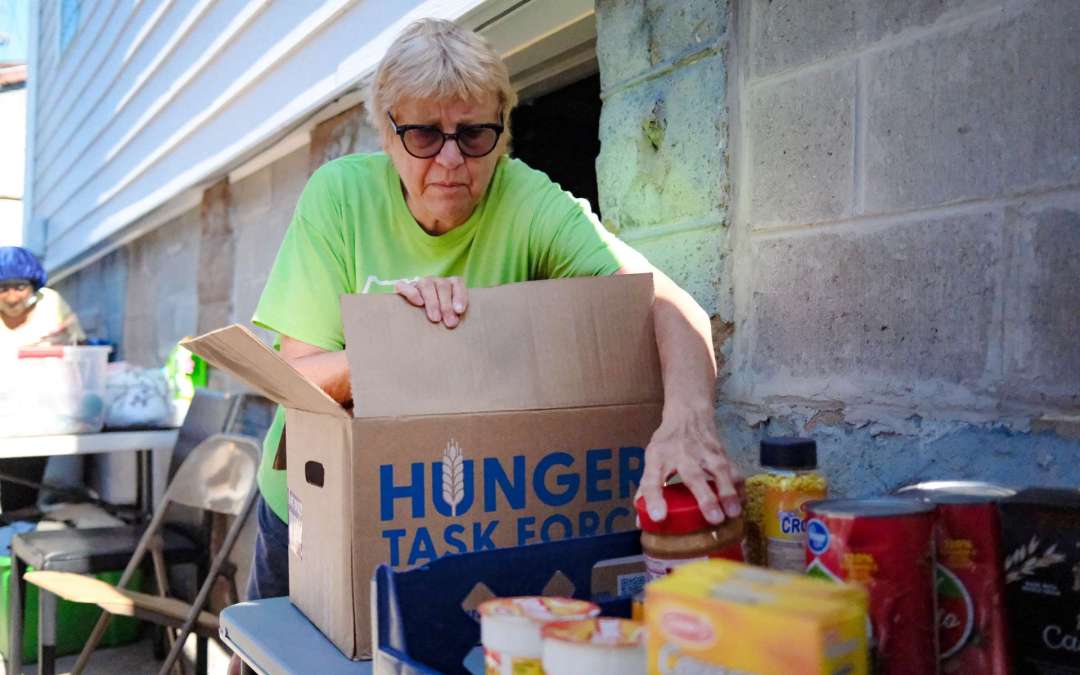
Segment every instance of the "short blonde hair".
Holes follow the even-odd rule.
[[[502,123],[509,128],[509,116],[517,101],[517,95],[511,86],[507,66],[483,37],[446,20],[426,18],[411,23],[391,44],[378,66],[369,86],[367,101],[367,110],[370,123],[384,134],[390,133],[387,114],[391,107],[406,99],[424,99],[441,102],[453,100],[477,101],[490,94],[496,97],[503,116]]]

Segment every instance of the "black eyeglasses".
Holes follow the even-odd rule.
[[[31,288],[31,283],[24,281],[0,281],[0,294],[9,290],[14,290],[20,292],[26,291],[27,289]]]
[[[486,156],[494,150],[504,129],[502,124],[491,123],[459,126],[455,133],[445,133],[435,125],[398,125],[388,110],[387,114],[396,135],[400,137],[404,148],[412,156],[425,159],[438,155],[447,140],[455,140],[463,156],[474,158]],[[499,120],[503,119],[500,111]]]

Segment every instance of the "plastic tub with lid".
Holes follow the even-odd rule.
[[[106,365],[112,348],[108,346],[53,346],[20,349],[17,359],[3,364],[5,376],[0,379],[0,436],[20,436],[99,432],[103,426],[105,410]]]

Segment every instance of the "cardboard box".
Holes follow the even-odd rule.
[[[429,322],[423,312],[394,295],[352,295],[341,298],[354,405],[349,413],[244,328],[234,325],[186,342],[184,346],[286,406],[286,435],[290,520],[290,598],[350,658],[371,655],[370,579],[378,563],[408,566],[426,563],[444,554],[634,529],[632,499],[644,465],[644,448],[660,422],[663,394],[653,323],[651,274],[522,283],[470,292],[470,307],[462,324],[453,331]]]

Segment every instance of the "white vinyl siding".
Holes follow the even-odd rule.
[[[43,223],[46,265],[53,272],[65,273],[118,244],[139,218],[237,168],[298,128],[333,100],[356,88],[403,26],[421,16],[453,18],[472,28],[489,25],[508,37],[493,40],[504,54],[592,13],[592,0],[396,0],[392,3],[379,0],[97,0],[82,3],[79,26],[59,59],[40,47],[33,144],[32,222]],[[39,18],[39,44],[58,44],[66,3],[42,3]],[[529,8],[529,23],[535,23],[540,4],[545,8],[535,30],[505,32],[515,13]]]

